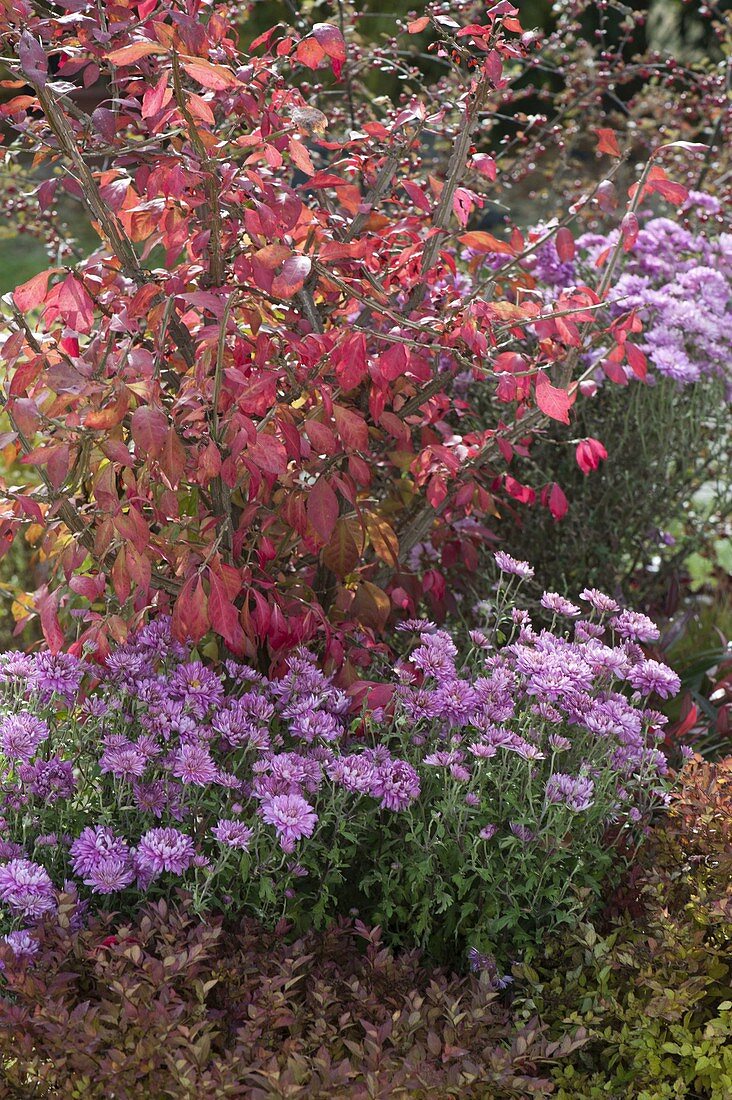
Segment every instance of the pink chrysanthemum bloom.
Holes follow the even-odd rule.
[[[85,884],[91,886],[93,893],[105,895],[119,891],[132,884],[135,878],[135,872],[130,858],[113,855],[101,859],[94,865],[84,880]]]
[[[166,871],[181,875],[191,866],[195,853],[194,844],[190,837],[171,827],[162,827],[149,830],[141,838],[135,854],[135,863],[140,870],[151,873],[154,878]]]
[[[397,811],[405,810],[420,793],[420,781],[417,773],[412,766],[405,761],[399,760],[393,760],[378,767],[371,793],[381,799],[382,808]]]
[[[19,760],[27,762],[34,756],[39,745],[49,737],[49,729],[47,723],[31,714],[26,712],[6,716],[0,724],[0,748],[5,756],[13,760]]]
[[[556,592],[547,591],[543,593],[540,601],[542,606],[556,614],[568,617],[574,617],[581,614],[581,609],[570,601]]]
[[[30,960],[38,954],[39,948],[39,942],[26,930],[19,930],[17,931],[12,931],[3,937],[4,941],[11,947],[16,958]]]
[[[594,609],[601,613],[618,612],[619,606],[616,601],[599,590],[595,588],[585,588],[579,595],[580,599],[591,604]]]
[[[494,558],[501,572],[515,575],[523,580],[527,580],[534,577],[534,570],[528,562],[516,559],[504,551],[499,551],[495,553]]]
[[[244,851],[248,850],[253,834],[253,830],[242,823],[231,819],[220,819],[216,826],[212,829],[212,835],[221,843],[229,847],[240,849]]]
[[[172,774],[184,783],[204,787],[217,781],[218,776],[218,769],[209,751],[204,745],[196,744],[184,744],[174,754],[171,768]]]
[[[669,667],[657,661],[649,659],[633,667],[629,672],[627,678],[632,686],[638,691],[645,695],[656,694],[661,698],[666,699],[678,693],[681,683],[679,676]]]
[[[660,636],[659,628],[643,613],[625,610],[610,620],[610,625],[618,635],[626,639],[639,642],[650,642],[657,641]]]
[[[311,836],[318,821],[317,815],[307,801],[298,793],[268,795],[262,799],[260,813],[265,822],[274,826],[283,851],[292,852],[298,839]]]
[[[14,859],[0,867],[0,897],[9,907],[13,913],[28,917],[37,917],[56,908],[55,890],[49,876],[43,867],[29,860],[21,858]]]

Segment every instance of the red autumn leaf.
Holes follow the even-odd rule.
[[[565,494],[557,482],[553,482],[549,492],[548,499],[549,508],[553,518],[557,521],[561,520],[566,514],[568,510],[568,502]]]
[[[599,466],[600,462],[607,459],[607,451],[603,444],[595,438],[589,437],[579,442],[576,448],[576,459],[579,466],[585,475],[588,475],[592,470],[596,470]]]
[[[85,333],[90,332],[94,319],[94,306],[91,298],[80,281],[70,274],[60,284],[55,286],[47,298],[48,305],[53,305],[68,327],[76,332]]]
[[[575,253],[575,244],[573,236],[567,227],[561,227],[557,232],[555,239],[556,250],[559,258],[563,263],[569,262],[573,260]]]
[[[576,398],[565,390],[553,385],[544,372],[540,372],[536,379],[536,403],[540,410],[547,416],[562,423],[569,424],[569,410]]]
[[[58,610],[59,592],[49,592],[45,585],[36,602],[44,638],[52,654],[59,653],[63,647],[64,641],[64,635],[58,617]]]
[[[27,313],[44,302],[47,291],[49,278],[54,269],[43,271],[29,280],[15,288],[12,295],[16,306],[22,313]]]
[[[302,40],[298,45],[293,56],[295,60],[311,69],[317,69],[325,61],[327,56],[325,52],[314,38],[309,37]]]
[[[256,442],[248,447],[245,454],[260,470],[270,474],[283,474],[287,468],[287,453],[284,445],[271,435],[259,433]]]
[[[635,345],[627,341],[624,346],[628,362],[636,376],[643,381],[647,376],[647,359],[644,353]]]
[[[137,61],[152,54],[163,53],[162,46],[158,43],[146,40],[134,43],[117,50],[113,51],[106,55],[106,60],[116,67],[120,67],[133,64]]]
[[[430,25],[430,19],[427,15],[407,23],[407,30],[410,35],[418,34],[425,30]]]
[[[222,637],[231,651],[238,656],[243,656],[245,648],[245,637],[238,610],[230,598],[225,584],[210,567],[208,572],[209,580],[208,614],[212,628]]]
[[[350,608],[350,613],[356,622],[378,633],[383,632],[391,612],[391,602],[389,597],[379,586],[367,581],[359,583]]]
[[[271,288],[271,293],[277,297],[288,299],[301,290],[310,273],[312,265],[310,258],[303,255],[293,254],[286,259],[277,269]]]
[[[311,526],[324,543],[328,542],[335,528],[339,513],[339,506],[337,496],[330,484],[325,477],[321,476],[311,491],[306,501],[306,513]]]
[[[472,231],[467,233],[460,235],[458,239],[462,244],[474,251],[486,253],[496,253],[514,255],[514,248],[508,243],[500,240],[489,233],[484,231]]]
[[[37,87],[44,87],[48,78],[48,59],[42,44],[27,30],[21,34],[18,50],[18,56],[21,70],[31,83]]]
[[[158,459],[163,479],[171,490],[177,489],[183,475],[186,463],[186,451],[174,428],[170,426],[167,430],[164,441],[162,451]]]
[[[334,416],[337,429],[341,439],[347,448],[355,450],[367,450],[369,437],[367,423],[359,413],[342,406],[334,405]]]
[[[236,86],[238,82],[236,76],[224,66],[210,62],[202,58],[183,56],[179,59],[181,66],[190,77],[204,87],[216,91],[221,91]]]
[[[598,137],[597,151],[602,154],[609,155],[613,157],[620,158],[622,154],[617,141],[617,137],[614,130],[607,128],[598,128],[594,130]]]
[[[141,406],[133,413],[130,424],[131,433],[137,449],[145,456],[156,458],[160,455],[165,442],[168,425],[167,419],[162,411],[149,406]]]
[[[315,23],[312,29],[313,36],[325,54],[333,60],[343,62],[346,58],[346,44],[342,34],[339,29],[329,23]]]
[[[631,211],[626,213],[622,220],[620,229],[623,242],[624,251],[630,251],[633,247],[637,240],[640,228],[637,216]]]
[[[471,162],[471,166],[477,171],[492,181],[495,181],[497,177],[497,166],[494,158],[487,154],[478,153],[473,155]]]
[[[176,600],[172,617],[172,631],[175,638],[181,642],[190,641],[196,644],[209,631],[210,625],[208,602],[200,576],[195,574],[190,577],[181,590]]]

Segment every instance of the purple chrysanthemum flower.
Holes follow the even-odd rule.
[[[0,897],[9,907],[13,913],[27,917],[38,917],[56,908],[56,897],[54,887],[46,870],[38,864],[26,859],[20,858],[11,860],[0,867]]]
[[[156,818],[161,818],[168,802],[165,786],[161,780],[157,780],[150,783],[144,783],[134,782],[132,787],[134,800],[138,808],[144,813],[152,813]]]
[[[524,580],[532,579],[534,575],[534,570],[528,562],[516,559],[504,551],[499,551],[494,554],[494,558],[501,572],[515,575]]]
[[[480,829],[478,835],[480,839],[487,841],[493,838],[497,831],[497,825],[493,824],[489,824]]]
[[[648,659],[633,667],[628,673],[627,679],[634,688],[645,695],[656,694],[661,698],[666,699],[677,694],[680,689],[681,683],[679,676],[667,666],[654,660]]]
[[[381,799],[381,807],[395,811],[401,811],[407,808],[418,796],[420,792],[420,782],[418,774],[412,766],[405,761],[399,760],[392,760],[387,763],[380,765],[376,773],[372,790],[373,796]]]
[[[623,610],[620,614],[613,617],[610,621],[611,626],[617,634],[626,639],[639,642],[650,642],[657,641],[660,636],[660,631],[650,618],[641,613],[628,610]]]
[[[39,745],[49,737],[49,727],[45,721],[27,712],[5,716],[0,724],[0,747],[4,755],[10,759],[28,762],[34,755]]]
[[[110,894],[124,889],[132,883],[136,877],[131,858],[127,856],[110,855],[99,859],[89,871],[84,879],[85,884],[91,887],[94,893],[104,895]]]
[[[26,791],[50,805],[61,799],[70,799],[76,789],[73,764],[68,760],[62,760],[61,757],[54,756],[49,760],[35,760],[31,763],[22,763],[18,770],[18,777],[23,784]]]
[[[516,838],[525,843],[533,841],[536,835],[531,829],[524,825],[519,823],[511,822],[509,825],[510,830]]]
[[[341,757],[336,757],[326,764],[326,772],[330,779],[339,784],[349,791],[364,794],[370,794],[374,781],[375,773],[374,764],[361,754],[351,754]]]
[[[70,852],[74,873],[82,877],[87,876],[94,870],[99,863],[111,857],[116,857],[124,861],[129,855],[129,847],[125,840],[118,836],[110,827],[97,825],[85,828],[80,835],[71,845]]]
[[[266,796],[261,801],[260,814],[265,822],[274,826],[282,849],[286,852],[293,852],[296,841],[302,838],[311,836],[318,821],[317,815],[309,804],[301,795],[292,793]]]
[[[540,602],[544,608],[564,617],[575,617],[581,613],[580,608],[564,597],[555,592],[545,591],[542,595]]]
[[[589,602],[594,609],[601,613],[609,613],[619,611],[619,606],[615,600],[595,588],[585,588],[580,594],[579,598],[585,602]]]
[[[209,751],[204,745],[196,744],[184,744],[174,753],[171,765],[172,774],[184,783],[204,787],[217,781],[219,775],[219,771]]]
[[[84,663],[72,655],[63,653],[54,654],[45,651],[38,654],[35,658],[32,672],[28,679],[46,702],[56,693],[69,703],[75,700],[86,669]]]
[[[581,812],[590,808],[593,803],[594,783],[588,776],[572,776],[557,772],[552,775],[547,782],[545,791],[547,802],[552,803],[563,803],[574,812]]]
[[[175,874],[182,874],[191,866],[195,853],[195,847],[190,837],[171,826],[149,829],[140,839],[134,856],[136,869],[152,874],[155,878],[166,870]]]
[[[224,689],[221,680],[199,660],[178,665],[173,674],[169,686],[171,698],[179,700],[197,717],[204,717],[208,710],[222,703],[224,695]]]
[[[248,850],[253,834],[253,830],[242,823],[232,819],[220,819],[212,831],[213,836],[221,843],[229,847],[240,849],[244,851]]]
[[[105,748],[99,760],[100,771],[104,774],[110,773],[119,779],[133,779],[141,777],[147,767],[147,756],[134,744],[122,736],[115,735],[104,739]]]
[[[30,960],[38,954],[39,950],[39,944],[35,937],[34,938],[28,930],[11,931],[2,938],[11,948],[17,960]]]
[[[571,748],[571,741],[567,738],[559,734],[553,733],[549,735],[549,742],[550,746],[554,752],[558,752],[565,751]]]

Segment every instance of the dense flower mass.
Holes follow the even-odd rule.
[[[594,591],[582,593],[590,614],[552,592],[540,602],[562,626],[539,631],[525,610],[512,608],[500,592],[464,658],[456,637],[424,620],[404,624],[417,640],[398,663],[379,710],[362,712],[305,650],[296,651],[272,680],[231,661],[219,673],[205,667],[172,641],[169,621],[159,618],[92,670],[71,656],[51,665],[46,657],[0,656],[4,700],[0,717],[1,805],[6,838],[0,857],[0,896],[10,921],[33,921],[54,908],[60,888],[132,906],[137,895],[185,884],[204,905],[222,897],[258,909],[321,905],[350,888],[350,906],[370,906],[370,892],[396,889],[412,867],[427,868],[424,888],[404,887],[412,905],[423,889],[431,923],[430,880],[451,843],[482,842],[462,855],[478,881],[493,879],[497,897],[512,879],[512,860],[553,859],[563,883],[592,837],[599,838],[612,822],[638,823],[653,799],[663,795],[664,758],[657,748],[663,718],[646,706],[653,693],[664,699],[679,689],[676,674],[645,656],[638,642],[656,637],[655,624]],[[531,567],[500,553],[499,562],[507,590],[531,575]],[[347,885],[362,870],[364,886]],[[499,629],[506,643],[494,644]]]

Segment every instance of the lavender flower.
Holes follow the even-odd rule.
[[[179,875],[184,873],[191,865],[195,854],[195,847],[190,837],[171,827],[162,827],[149,830],[141,837],[135,853],[135,863],[137,871],[150,872],[154,878],[166,871]]]
[[[0,724],[0,746],[4,755],[12,760],[29,761],[34,756],[39,745],[47,739],[49,734],[49,728],[46,722],[26,712],[5,716]]]
[[[38,864],[26,859],[19,858],[11,860],[0,867],[0,897],[9,907],[13,913],[27,917],[38,917],[56,908],[56,899],[54,887],[46,870]]]
[[[40,946],[36,938],[27,930],[20,930],[16,931],[12,931],[3,937],[4,942],[10,946],[17,960],[24,960],[28,961],[34,958],[39,952]]]
[[[534,569],[525,561],[516,559],[504,551],[499,551],[494,554],[494,558],[501,572],[518,576],[521,580],[527,580],[534,577]]]
[[[304,837],[312,836],[318,818],[311,805],[299,794],[282,794],[263,798],[260,810],[263,820],[268,824],[274,825],[281,846],[284,852],[294,852],[295,842]]]
[[[594,791],[593,781],[587,776],[572,776],[557,772],[550,777],[546,785],[546,798],[548,803],[562,803],[574,812],[581,812],[590,808]]]
[[[418,774],[410,764],[401,760],[395,760],[381,766],[377,771],[371,793],[376,797],[381,799],[382,808],[397,811],[405,810],[420,794],[420,783]]]
[[[247,851],[250,845],[254,830],[235,820],[222,818],[212,830],[212,834],[222,845]]]
[[[674,695],[679,691],[681,684],[679,676],[667,666],[654,660],[648,659],[630,669],[627,677],[632,686],[644,695],[656,694],[661,698],[666,699]]]

